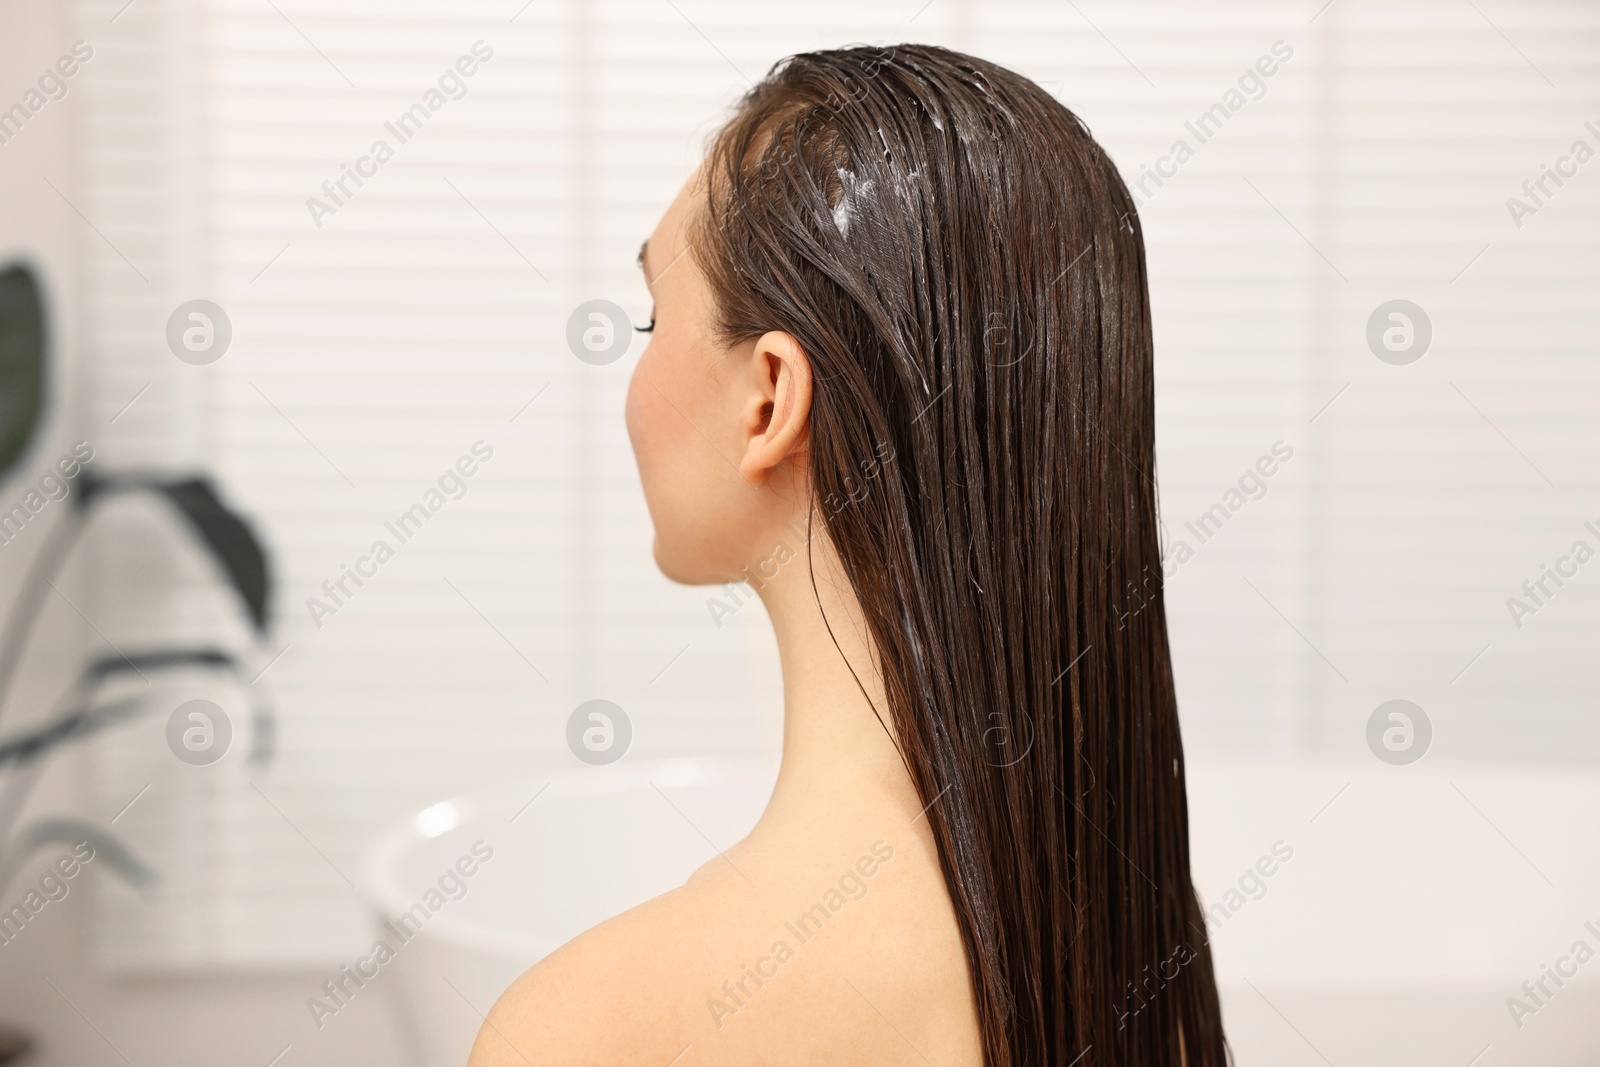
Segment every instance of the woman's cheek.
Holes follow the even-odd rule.
[[[659,406],[661,397],[651,383],[655,380],[657,360],[653,351],[654,344],[647,344],[631,374],[625,401],[625,423],[637,457],[641,457],[644,450],[659,442],[654,441],[652,412]]]
[[[640,407],[641,370],[643,363],[637,364],[631,376],[625,398],[624,412],[625,426],[637,460],[641,446],[640,431],[641,414]]]
[[[672,413],[670,407],[654,384],[657,364],[647,347],[631,376],[625,402],[625,422],[636,463],[648,500],[655,488],[653,474],[661,468],[671,442],[664,437],[662,422],[664,415]]]

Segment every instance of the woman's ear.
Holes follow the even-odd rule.
[[[745,439],[739,469],[746,481],[755,486],[764,485],[773,471],[792,455],[802,450],[806,441],[811,402],[812,377],[809,361],[799,343],[787,333],[772,330],[756,340],[750,360],[750,399],[743,425]]]

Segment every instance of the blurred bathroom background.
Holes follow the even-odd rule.
[[[1085,119],[1137,191],[1147,241],[1157,341],[1159,474],[1175,667],[1194,786],[1196,883],[1210,910],[1230,1035],[1241,1064],[1591,1064],[1600,1049],[1600,964],[1576,960],[1575,942],[1600,947],[1600,378],[1600,7],[1584,0],[1137,0],[878,0],[769,6],[717,0],[13,0],[0,14],[0,265],[36,282],[42,336],[30,352],[26,309],[5,330],[4,436],[25,431],[0,474],[0,590],[20,664],[0,711],[0,779],[0,909],[24,908],[0,945],[0,1028],[29,1065],[431,1063],[430,1027],[470,1036],[494,991],[468,958],[523,901],[624,878],[640,836],[584,806],[586,776],[653,767],[634,783],[738,782],[733,825],[756,810],[782,725],[776,656],[761,605],[742,591],[674,587],[657,572],[620,406],[640,338],[609,355],[568,342],[602,300],[641,325],[651,314],[634,255],[736,96],[785,54],[849,44],[930,41],[981,55],[1032,76]],[[322,984],[371,951],[376,924],[422,892],[395,871],[444,871],[467,845],[404,860],[505,798],[496,827],[545,782],[567,782],[526,810],[592,828],[554,852],[484,863],[446,919],[457,942],[333,999]],[[629,735],[614,767],[593,769],[568,740],[574,709],[595,699],[621,710]],[[84,826],[101,836],[92,861],[57,867]],[[691,827],[682,861],[718,835]],[[64,712],[120,709],[60,728]],[[192,727],[215,758],[193,758]]]

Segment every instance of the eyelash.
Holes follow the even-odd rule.
[[[647,326],[635,327],[635,331],[643,333],[652,333],[655,327],[655,319],[653,315]]]

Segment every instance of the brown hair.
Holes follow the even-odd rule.
[[[779,329],[797,338],[814,367],[809,457],[816,498],[844,502],[821,517],[864,610],[882,670],[894,734],[926,810],[966,949],[987,1065],[1224,1065],[1227,1056],[1202,913],[1190,879],[1183,757],[1163,606],[1154,467],[1152,341],[1142,235],[1134,203],[1109,159],[1077,117],[1027,78],[976,58],[928,45],[799,54],[780,63],[747,95],[711,145],[707,202],[691,241],[717,299],[720,336],[730,345]]]

